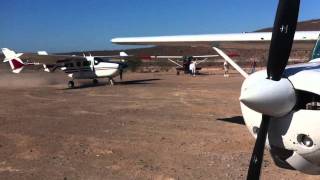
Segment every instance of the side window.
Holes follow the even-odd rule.
[[[83,61],[83,66],[90,66],[91,64],[91,62],[89,61]]]
[[[66,62],[65,67],[74,67],[73,63],[67,63]]]
[[[99,58],[96,58],[95,56],[94,61],[94,65],[97,65],[101,62],[103,62],[103,60]]]

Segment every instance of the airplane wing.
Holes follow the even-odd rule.
[[[87,60],[87,58],[83,56],[75,55],[67,55],[49,54],[44,51],[38,51],[38,53],[25,53],[20,57],[23,59],[27,61],[27,62],[31,62],[37,64],[54,64],[66,62],[71,61],[83,61]],[[104,58],[108,58],[116,60],[119,59],[129,59],[133,56],[130,56],[123,52],[121,52],[120,55],[100,56],[91,56],[93,57]]]
[[[182,59],[186,56],[150,56],[151,59]],[[197,56],[191,56],[194,58],[208,58],[219,57],[219,55],[201,55]]]
[[[198,58],[210,58],[219,57],[219,55],[200,55],[198,56],[193,56],[191,57]]]
[[[223,34],[218,34],[196,35],[189,35],[169,36],[147,37],[135,37],[115,38],[110,41],[115,44],[128,45],[147,45],[170,46],[193,46],[226,47],[230,47],[234,44],[243,43],[255,43],[253,44],[271,42],[272,32],[256,32],[254,33],[245,33]],[[294,40],[297,42],[301,42],[316,41],[319,37],[320,31],[296,31]]]
[[[86,58],[82,56],[61,55],[41,55],[32,53],[26,53],[24,54],[20,57],[28,62],[30,62],[40,64],[55,64],[70,61],[82,61],[86,60]]]
[[[120,55],[115,55],[101,56],[93,56],[95,57],[104,58],[119,59],[130,59],[136,56],[130,55],[129,55],[125,52],[123,51],[118,54]]]
[[[240,48],[244,46],[244,44],[249,44],[252,49],[257,48],[269,48],[269,44],[271,40],[272,36],[272,32],[256,32],[252,33],[245,33],[223,34],[192,35],[169,36],[147,37],[137,37],[115,38],[110,41],[115,44],[128,45],[146,45],[169,46],[200,46],[211,47],[222,57],[236,69],[246,78],[249,75],[244,71],[226,54],[218,48]],[[301,44],[305,44],[307,42],[314,42],[319,39],[320,31],[296,31],[294,39],[296,45],[302,42]]]

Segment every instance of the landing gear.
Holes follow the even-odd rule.
[[[98,84],[98,80],[97,79],[93,79],[93,84],[96,84],[94,85]]]
[[[180,75],[180,71],[178,71],[177,70],[176,75]]]
[[[70,88],[74,88],[74,81],[69,81],[68,84],[69,89]]]
[[[109,78],[108,83],[111,87],[112,86],[114,85],[114,80],[111,78]]]

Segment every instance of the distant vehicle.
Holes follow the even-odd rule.
[[[199,56],[151,56],[148,58],[153,59],[168,59],[168,60],[176,65],[176,74],[180,76],[180,72],[184,72],[184,74],[190,74],[190,65],[192,61],[196,61],[196,64],[198,65],[202,63],[207,61],[210,57],[211,58],[219,57],[219,55],[203,55]],[[200,66],[197,66],[196,68],[197,73],[202,69]],[[182,60],[182,64],[181,62]]]
[[[113,43],[121,44],[136,45],[187,46],[210,46],[230,64],[242,74],[245,78],[241,91],[240,101],[242,112],[246,125],[250,132],[256,139],[256,143],[252,154],[247,179],[259,179],[263,158],[265,143],[270,150],[270,152],[276,165],[282,168],[297,170],[307,174],[320,174],[320,134],[319,130],[320,124],[320,44],[319,31],[296,31],[296,26],[299,12],[300,0],[280,0],[272,34],[268,32],[259,33],[220,34],[206,35],[174,36],[151,37],[119,38],[112,39]],[[271,41],[268,63],[267,69],[249,75],[240,68],[230,57],[217,47],[222,43],[265,43]],[[317,41],[313,51],[312,60],[307,63],[288,66],[287,65],[292,46],[293,41],[300,42]]]
[[[13,72],[16,73],[20,73],[25,66],[43,66],[45,72],[53,72],[58,69],[59,69],[67,73],[70,78],[73,78],[68,83],[68,88],[74,88],[75,85],[74,80],[77,79],[92,79],[94,84],[97,84],[99,78],[107,78],[110,85],[114,85],[114,81],[113,78],[119,75],[122,81],[123,70],[128,67],[128,66],[124,59],[129,56],[124,52],[120,52],[120,56],[91,56],[91,53],[89,56],[63,55],[50,55],[45,51],[40,51],[36,54],[28,55],[27,54],[25,58],[23,53],[17,53],[7,48],[2,48],[2,51],[5,57],[4,62],[9,62]],[[117,59],[117,62],[111,61]]]

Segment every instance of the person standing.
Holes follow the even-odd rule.
[[[256,62],[254,58],[251,65],[251,74],[255,72],[256,64]]]
[[[223,65],[224,67],[224,77],[229,77],[229,71],[228,73],[229,69],[229,65],[227,61],[225,61]]]
[[[195,76],[196,74],[196,61],[192,61],[189,67],[191,72],[191,75]]]

